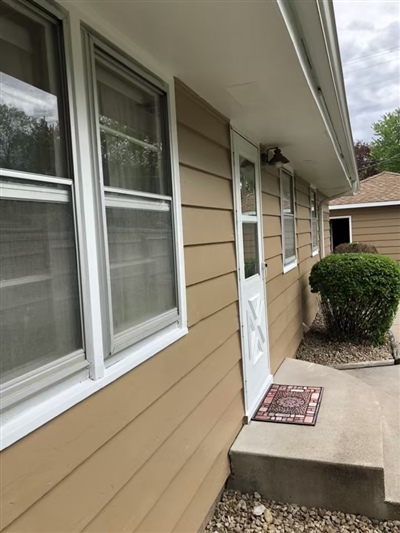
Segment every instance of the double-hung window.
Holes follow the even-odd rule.
[[[318,216],[317,195],[315,189],[310,189],[311,221],[312,250],[312,255],[314,256],[318,254],[319,248],[318,244],[319,242],[319,223]]]
[[[296,235],[295,212],[294,185],[294,178],[292,173],[285,169],[281,169],[280,175],[281,185],[281,212],[282,228],[283,250],[283,267],[285,273],[297,265],[296,248]]]
[[[61,31],[57,20],[25,4],[1,2],[0,27],[0,302],[0,356],[3,408],[63,377],[87,366],[84,353],[82,328],[77,245],[74,210],[74,176],[72,172],[63,53],[60,43]]]
[[[118,351],[151,334],[176,322],[178,318],[177,292],[176,288],[172,198],[171,167],[169,155],[167,99],[166,93],[160,86],[137,74],[129,62],[89,35],[85,35],[89,46],[90,68],[95,85],[87,84],[92,90],[88,97],[93,99],[93,118],[95,125],[97,144],[95,148],[99,156],[99,169],[100,193],[104,215],[105,265],[109,302],[110,342],[108,355],[112,355]]]
[[[170,115],[169,85],[76,24],[74,35],[77,41],[70,48],[78,73],[72,72],[64,50],[65,14],[51,3],[20,0],[0,0],[0,332],[1,408],[3,416],[2,442],[10,443],[25,434],[24,424],[31,430],[136,366],[186,333],[179,182],[174,159],[176,145],[172,146],[175,133]],[[66,387],[74,387],[72,395]]]

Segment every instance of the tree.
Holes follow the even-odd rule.
[[[371,146],[367,142],[361,141],[357,141],[354,146],[358,170],[360,180],[363,180],[378,173],[379,172],[376,160],[372,157],[371,152]]]
[[[374,132],[374,138],[371,144],[371,156],[379,162],[378,167],[379,171],[390,171],[400,173],[400,107],[391,112],[387,113],[378,121],[372,125]]]

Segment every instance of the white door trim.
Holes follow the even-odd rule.
[[[245,412],[246,422],[249,422],[257,409],[273,380],[272,374],[269,372],[264,381],[255,399],[250,402],[247,386],[248,379],[246,366],[244,356],[246,352],[245,323],[246,318],[245,305],[244,284],[245,278],[242,266],[242,258],[244,254],[243,243],[240,188],[238,187],[235,163],[235,150],[237,150],[237,144],[240,139],[252,145],[259,151],[259,146],[231,127],[231,149],[233,194],[235,229],[235,242],[239,304],[240,332],[242,351],[243,384],[244,390]],[[259,263],[259,270],[263,283],[263,292],[265,307],[266,335],[266,340],[268,356],[268,364],[270,369],[269,334],[268,327],[266,281],[266,265],[264,256],[262,199],[260,158],[258,157],[256,163],[256,190],[258,226],[258,243],[260,252]],[[245,149],[241,155],[246,156]]]

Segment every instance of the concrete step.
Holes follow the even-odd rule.
[[[381,406],[382,416],[384,469],[385,495],[386,502],[390,503],[399,520],[400,514],[400,366],[396,366],[392,368],[366,369],[346,371],[346,373],[368,384],[375,390]]]
[[[230,451],[232,475],[229,481],[230,488],[246,492],[259,492],[264,498],[353,513],[359,513],[370,517],[398,519],[396,502],[389,504],[385,503],[384,462],[381,403],[373,387],[346,372],[319,365],[291,359],[286,359],[273,379],[276,383],[325,387],[317,424],[313,427],[257,422],[252,422],[243,428]]]

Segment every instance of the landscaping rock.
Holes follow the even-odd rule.
[[[335,366],[340,364],[379,361],[393,361],[392,347],[389,336],[386,343],[380,346],[374,346],[366,344],[357,344],[346,342],[333,341],[328,338],[325,332],[324,322],[321,313],[318,313],[308,332],[299,347],[296,358],[298,359],[327,366]]]
[[[400,533],[400,521],[380,521],[363,516],[307,507],[289,503],[282,503],[263,499],[260,495],[242,494],[236,491],[227,491],[223,495],[215,510],[214,514],[206,528],[207,533],[301,533],[314,533],[318,532],[325,533],[359,532],[370,533]],[[245,508],[241,502],[245,503]]]

